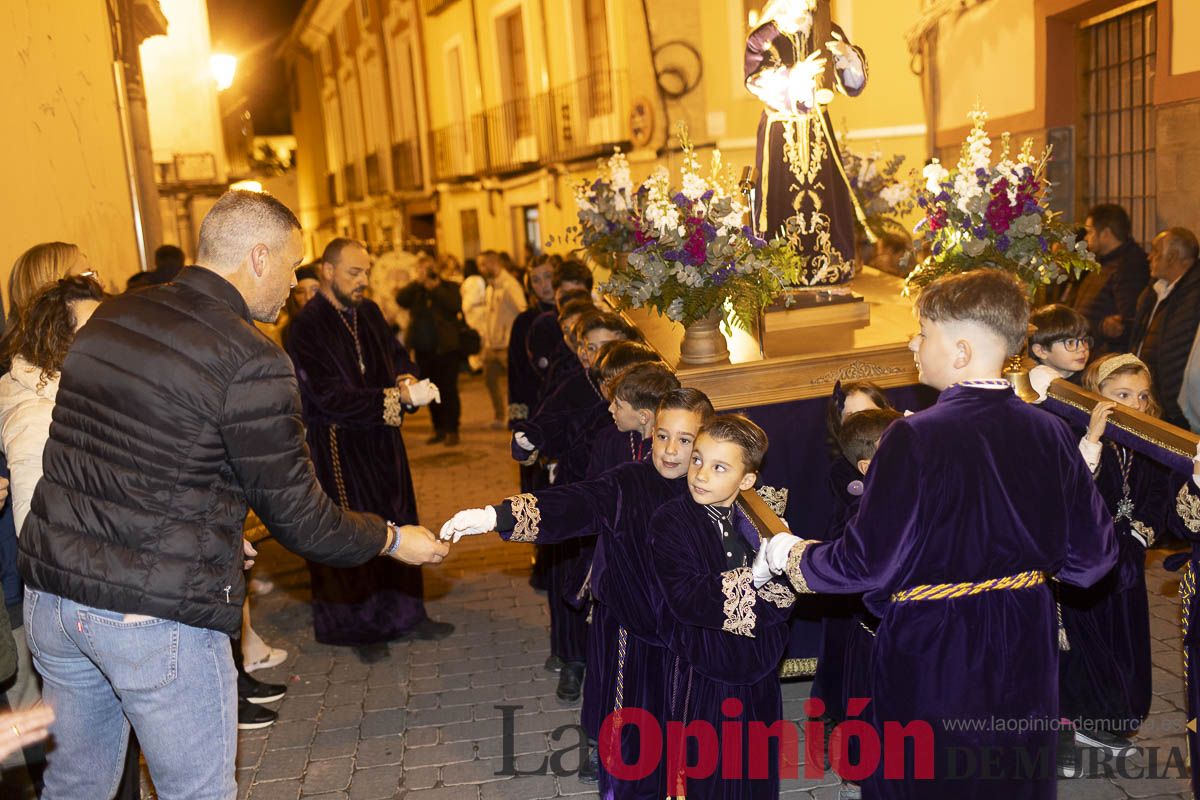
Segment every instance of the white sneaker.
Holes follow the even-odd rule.
[[[288,653],[285,649],[269,648],[267,654],[261,659],[255,662],[244,664],[244,668],[247,673],[251,673],[259,670],[268,669],[282,664],[288,657]]]

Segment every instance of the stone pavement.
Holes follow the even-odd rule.
[[[299,797],[364,800],[536,800],[563,796],[596,797],[595,788],[561,772],[576,770],[578,735],[569,727],[577,723],[577,708],[562,704],[553,696],[557,678],[541,669],[549,651],[545,599],[526,583],[532,548],[484,536],[461,542],[443,566],[425,569],[429,615],[457,624],[456,633],[442,642],[392,643],[388,659],[366,666],[349,650],[321,645],[313,641],[308,604],[308,576],[303,561],[270,542],[262,547],[259,575],[274,579],[277,590],[253,603],[254,622],[267,641],[291,651],[286,664],[258,677],[290,685],[273,728],[241,734],[238,757],[239,797],[254,800],[295,800]],[[407,420],[405,430],[423,523],[435,530],[456,510],[498,501],[517,489],[517,469],[508,457],[505,433],[486,428],[488,404],[480,379],[464,380],[464,416],[461,447],[422,444],[430,431],[426,413]],[[1136,743],[1161,747],[1160,770],[1170,747],[1183,749],[1184,722],[1176,581],[1161,569],[1161,551],[1156,551],[1149,577],[1155,673],[1153,712]],[[1181,779],[1098,777],[1060,782],[1059,798],[1109,799],[1187,797],[1188,784]],[[838,796],[836,775],[785,781],[784,797],[829,800]],[[784,686],[785,713],[800,720],[809,682],[793,682]],[[512,721],[510,763],[503,756],[505,705]],[[551,757],[561,773],[512,776],[512,771],[535,772]]]

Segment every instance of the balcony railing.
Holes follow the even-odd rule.
[[[371,196],[376,196],[385,193],[386,189],[384,185],[383,176],[380,165],[378,152],[374,152],[366,156],[365,161],[365,165],[367,188],[367,194]]]
[[[431,170],[435,181],[451,181],[462,180],[482,174],[487,168],[484,115],[476,115],[468,121],[460,122],[430,132]]]
[[[532,98],[522,98],[493,107],[465,122],[431,131],[432,176],[435,181],[457,181],[485,175],[505,175],[554,162],[580,160],[608,152],[616,145],[628,143],[626,83],[624,72],[597,73]]]
[[[406,140],[392,144],[391,155],[393,186],[395,191],[414,190],[420,190],[423,186],[423,174],[420,156],[420,149],[417,140]]]
[[[352,202],[361,201],[363,198],[359,181],[358,171],[355,164],[346,164],[343,169],[343,182],[346,202]]]

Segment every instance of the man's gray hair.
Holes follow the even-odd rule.
[[[293,229],[302,229],[299,220],[288,207],[269,194],[235,189],[224,194],[207,213],[200,227],[197,260],[200,265],[228,269],[237,268],[256,245],[263,244],[274,250],[282,247]]]

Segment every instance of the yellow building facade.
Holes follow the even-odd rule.
[[[752,164],[761,105],[743,87],[744,40],[763,6],[756,0],[309,0],[284,48],[293,84],[302,217],[313,253],[336,234],[364,239],[376,250],[425,247],[468,257],[491,247],[522,257],[565,232],[575,217],[572,188],[595,173],[597,160],[619,146],[629,154],[636,179],[679,158],[673,134],[681,121],[701,152],[718,146],[733,169]],[[867,54],[870,73],[866,90],[857,98],[837,97],[828,109],[835,128],[855,152],[901,153],[916,171],[932,156],[954,160],[976,103],[991,113],[993,134],[1006,130],[1057,147],[1053,171],[1064,210],[1079,220],[1089,203],[1111,200],[1129,205],[1142,237],[1167,224],[1200,225],[1200,149],[1200,56],[1183,45],[1200,34],[1195,0],[834,0],[830,15]]]

